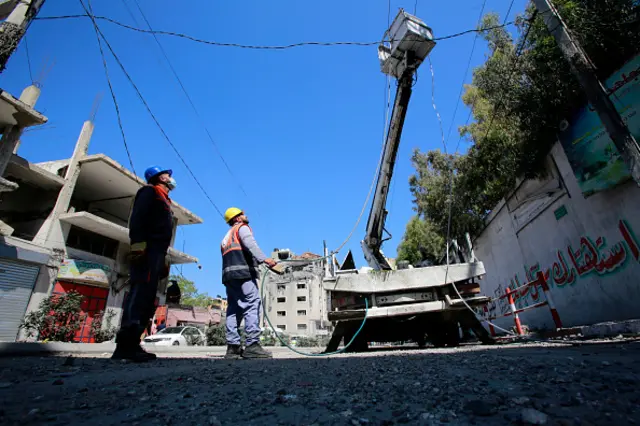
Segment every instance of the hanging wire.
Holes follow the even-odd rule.
[[[96,21],[85,5],[83,0],[79,0],[82,6],[90,17],[96,30],[113,56],[128,80],[136,92],[139,98],[145,107],[165,139],[172,148],[185,167],[210,203],[221,217],[225,217],[222,212],[211,198],[205,189],[195,175],[193,171],[161,125],[144,97],[117,55],[100,29]]]

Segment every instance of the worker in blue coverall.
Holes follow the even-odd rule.
[[[276,261],[264,255],[258,246],[253,236],[248,219],[242,210],[232,207],[225,212],[224,218],[230,227],[221,244],[222,260],[222,283],[225,284],[228,303],[226,322],[226,334],[227,348],[226,359],[252,358],[271,358],[272,354],[262,348],[259,342],[261,331],[259,320],[261,301],[258,286],[259,272],[258,265],[263,263],[270,267],[275,267]],[[243,319],[245,323],[246,348],[242,350],[240,334],[238,330]]]
[[[139,189],[135,197],[129,225],[129,234],[131,246],[130,263],[130,291],[124,306],[121,327],[116,338],[116,348],[111,359],[124,359],[136,362],[144,362],[154,360],[156,355],[143,350],[140,345],[140,337],[149,321],[154,316],[155,300],[159,281],[169,276],[169,267],[166,263],[166,254],[171,243],[173,228],[173,216],[169,194],[176,186],[176,182],[172,175],[172,171],[158,166],[152,166],[145,171],[146,185]]]

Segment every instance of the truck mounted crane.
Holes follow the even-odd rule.
[[[385,237],[386,203],[416,71],[435,46],[432,30],[421,20],[401,9],[377,49],[382,72],[398,80],[393,108],[384,146],[365,236],[361,244],[365,258],[371,269],[367,274],[356,270],[340,271],[324,281],[324,288],[329,295],[328,319],[336,325],[325,352],[335,352],[343,338],[345,343],[349,342],[360,327],[366,312],[367,322],[349,348],[352,352],[365,350],[370,342],[395,342],[411,340],[423,347],[428,340],[436,347],[459,345],[461,328],[471,330],[484,343],[492,343],[492,339],[470,308],[481,307],[490,300],[480,294],[480,286],[476,282],[485,272],[483,263],[474,259],[468,238],[470,258],[467,262],[458,255],[454,257],[462,263],[402,269],[394,269],[381,250]]]

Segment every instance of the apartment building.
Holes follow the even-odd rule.
[[[289,272],[281,276],[270,274],[266,280],[264,286],[266,313],[274,327],[292,336],[298,336],[313,337],[331,334],[331,323],[327,321],[327,295],[323,288],[323,280],[325,276],[326,260],[317,261],[321,256],[311,253],[305,253],[297,257],[287,249],[282,250],[276,249],[271,255],[288,268]],[[263,315],[263,327],[270,327]]]

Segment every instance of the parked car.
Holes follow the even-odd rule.
[[[206,341],[205,335],[198,328],[190,326],[179,326],[175,327],[168,327],[153,335],[145,337],[142,342],[143,345],[176,346],[204,346]]]

